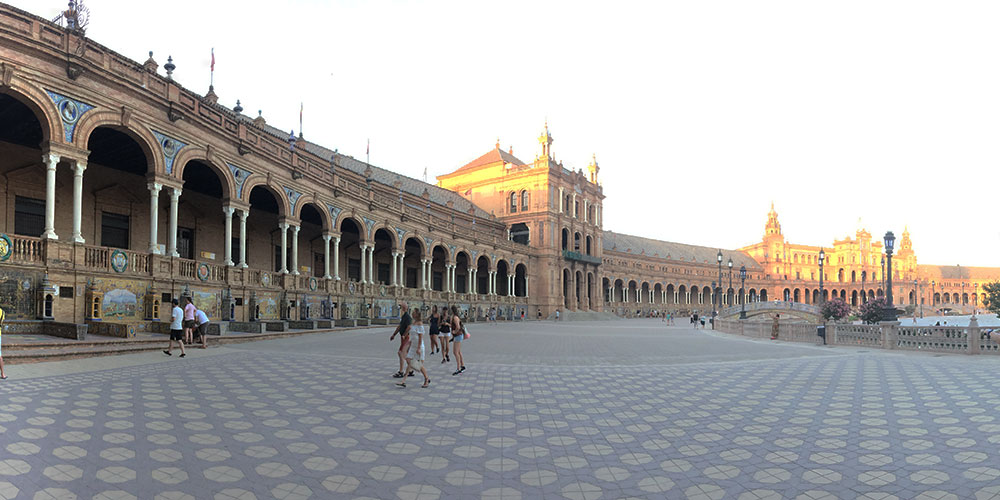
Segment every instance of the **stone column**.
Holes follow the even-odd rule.
[[[334,240],[334,245],[333,258],[334,270],[333,279],[337,280],[341,279],[339,275],[339,251],[340,237],[335,235]]]
[[[74,172],[73,195],[73,231],[72,238],[74,243],[84,244],[85,240],[82,235],[82,205],[83,183],[83,174],[87,167],[87,160],[76,160],[73,170]]]
[[[367,271],[366,267],[367,261],[367,245],[361,244],[363,245],[359,245],[360,251],[361,262],[360,263],[360,278],[359,280],[361,284],[367,283]]]
[[[59,240],[54,228],[55,220],[56,173],[56,167],[60,160],[60,156],[53,154],[45,154],[42,161],[46,163],[46,202],[45,225],[42,238],[46,239]]]
[[[467,281],[467,292],[470,294],[475,294],[475,289],[474,278],[475,270],[467,269],[467,273],[466,277]]]
[[[564,211],[564,189],[563,187],[559,187],[559,203],[558,205],[559,209],[559,213],[563,213]]]
[[[398,261],[398,255],[397,251],[392,253],[391,276],[391,286],[397,286],[398,284],[397,280],[398,276],[398,269],[397,265]]]
[[[524,295],[525,298],[529,297],[529,291],[528,293],[529,287],[529,277],[527,273],[525,275],[524,282],[525,286]]]
[[[298,241],[299,237],[300,225],[292,225],[291,227],[293,235],[292,242],[292,248],[291,265],[292,267],[291,274],[296,275],[300,275],[298,260]]]
[[[508,296],[514,296],[514,289],[513,291],[514,285],[514,275],[510,274],[508,276]]]
[[[426,277],[427,261],[421,258],[420,263],[420,267],[418,279],[419,283],[417,288],[427,290],[426,281],[427,281]]]
[[[240,242],[239,263],[239,267],[243,268],[247,268],[248,266],[246,259],[246,245],[247,241],[246,234],[246,225],[248,214],[248,209],[241,210],[239,215],[240,219]]]
[[[287,255],[287,232],[289,224],[283,221],[279,223],[279,227],[281,234],[281,263],[280,274],[288,274],[287,263],[288,262]]]
[[[331,279],[330,270],[330,241],[332,236],[328,234],[323,234],[324,248],[324,279]]]
[[[167,254],[172,257],[179,257],[177,250],[178,216],[178,203],[182,190],[176,187],[171,187],[169,192],[170,198],[170,206],[168,230],[168,245]]]
[[[405,251],[400,253],[399,252],[398,261],[399,259],[398,276],[398,280],[399,286],[404,287],[406,286],[405,269]]]
[[[570,209],[574,218],[577,218],[578,216],[576,200],[576,194],[575,192],[572,194],[571,205]]]
[[[150,192],[150,217],[149,240],[149,253],[154,254],[159,254],[158,241],[158,200],[159,192],[162,188],[162,184],[151,182],[147,185]]]
[[[368,279],[369,283],[376,283],[375,275],[374,262],[374,244],[368,248],[368,256],[369,260],[368,265],[368,272],[369,274]]]
[[[232,221],[234,210],[234,208],[230,206],[224,206],[223,210],[225,218],[224,238],[224,264],[227,266],[233,266],[232,255]]]

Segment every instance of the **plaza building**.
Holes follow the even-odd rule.
[[[219,105],[213,87],[203,96],[173,81],[171,60],[161,67],[152,54],[141,64],[87,38],[80,32],[0,3],[0,253],[0,302],[16,330],[87,324],[90,333],[127,336],[139,331],[163,331],[172,297],[188,296],[214,320],[234,330],[259,331],[260,325],[284,322],[297,327],[383,323],[398,315],[397,303],[403,299],[418,307],[455,304],[473,321],[495,309],[501,318],[551,316],[556,310],[625,315],[703,312],[744,302],[783,299],[814,304],[819,300],[817,246],[786,244],[772,206],[762,242],[740,249],[721,249],[620,234],[603,228],[604,195],[596,155],[577,170],[555,158],[553,137],[546,124],[530,161],[499,145],[430,184],[388,171],[272,126],[259,111],[254,117]],[[908,299],[965,307],[985,282],[1000,276],[997,269],[918,265],[905,231],[893,265],[897,297],[907,299],[912,279],[918,287]],[[881,243],[860,229],[855,238],[836,241],[827,251],[824,292],[855,303],[879,296]]]

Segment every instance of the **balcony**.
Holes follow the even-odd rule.
[[[588,255],[581,254],[580,252],[571,251],[567,250],[563,250],[562,253],[564,258],[568,260],[573,260],[595,265],[599,265],[603,262],[600,258]]]

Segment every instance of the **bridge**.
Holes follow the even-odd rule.
[[[746,304],[745,309],[747,318],[762,316],[772,317],[775,314],[779,314],[783,317],[792,317],[801,319],[810,322],[820,322],[822,318],[819,307],[812,305],[787,301],[772,301],[768,302],[755,302]],[[720,310],[717,316],[724,319],[734,319],[739,318],[741,310],[745,306],[737,305]]]

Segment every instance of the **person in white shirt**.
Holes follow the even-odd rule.
[[[180,347],[181,353],[179,357],[184,358],[186,355],[183,339],[184,335],[183,323],[184,317],[184,311],[180,308],[178,299],[174,298],[172,301],[173,308],[171,313],[170,338],[168,342],[168,349],[163,351],[166,355],[171,356],[172,352],[173,343],[176,339]]]
[[[413,324],[408,328],[409,344],[408,350],[406,356],[406,360],[408,364],[401,381],[397,385],[406,388],[405,383],[407,376],[416,370],[420,371],[424,378],[423,388],[428,387],[430,382],[424,363],[425,356],[424,343],[424,335],[425,331],[421,319],[421,310],[415,309],[412,314]],[[415,332],[416,338],[413,337]]]
[[[197,324],[197,330],[201,343],[201,349],[207,349],[207,330],[210,322],[205,312],[197,308],[195,315],[195,320]]]

